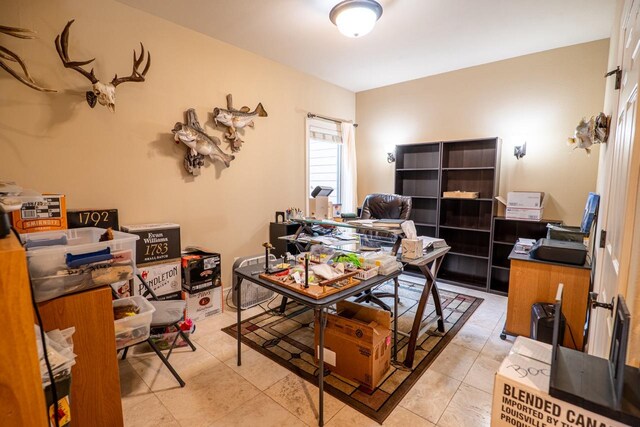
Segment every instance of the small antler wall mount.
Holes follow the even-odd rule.
[[[0,46],[0,67],[6,71],[21,83],[33,89],[44,92],[56,92],[56,90],[46,88],[37,83],[31,76],[26,65],[20,56],[7,48],[3,46]],[[0,33],[20,39],[31,39],[35,38],[35,32],[28,29],[4,26],[0,26]],[[10,66],[4,61],[8,61],[17,63],[21,69],[24,76]]]
[[[126,77],[119,77],[115,75],[111,82],[103,83],[95,76],[93,68],[88,72],[82,67],[93,62],[95,58],[83,61],[72,61],[69,57],[68,51],[69,29],[75,20],[71,20],[66,25],[61,34],[56,37],[55,42],[57,52],[61,59],[64,66],[74,70],[86,77],[92,84],[92,91],[86,91],[86,98],[89,105],[93,108],[97,102],[106,107],[112,112],[115,112],[115,88],[120,84],[126,82],[144,82],[151,63],[150,55],[147,51],[146,62],[142,71],[139,70],[145,59],[145,50],[143,44],[140,42],[141,50],[140,55],[136,56],[135,49],[133,53],[133,69],[130,75]]]

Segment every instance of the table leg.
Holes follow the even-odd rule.
[[[237,312],[237,366],[241,366],[241,284],[243,279],[239,278],[236,282],[236,289],[233,291],[236,292],[236,296],[237,306],[236,308]]]
[[[438,317],[438,332],[444,333],[445,331],[443,313],[439,291],[435,278],[437,277],[437,273],[444,257],[442,257],[436,260],[435,260],[431,267],[430,271],[433,281],[432,292],[436,313]]]
[[[287,297],[284,297],[283,295],[279,309],[279,314],[284,314],[286,310],[287,301]]]
[[[319,411],[318,425],[321,427],[324,425],[323,413],[324,411],[324,401],[323,397],[324,385],[324,339],[325,327],[324,308],[320,308],[318,313],[319,325],[319,371],[318,375],[319,397],[319,406],[318,413]]]
[[[419,301],[417,310],[414,319],[407,347],[407,351],[405,359],[403,363],[405,367],[411,369],[412,367],[415,355],[415,349],[419,332],[421,328],[422,318],[428,299],[432,287],[433,281],[429,273],[426,272],[423,266],[419,267],[425,275],[426,281]]]
[[[399,294],[399,280],[397,276],[392,280],[394,280],[394,325],[393,338],[394,342],[393,347],[393,361],[397,363],[397,347],[398,339],[397,341],[398,335],[398,316]]]

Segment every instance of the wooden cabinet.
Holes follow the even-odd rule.
[[[45,331],[75,327],[75,332],[73,336],[74,352],[77,356],[76,363],[72,368],[71,385],[71,415],[73,424],[79,426],[95,426],[114,427],[123,426],[118,365],[116,354],[114,325],[111,293],[110,286],[103,287],[65,296],[38,304]]]
[[[395,193],[413,197],[411,218],[416,224],[418,234],[443,238],[451,247],[440,268],[439,277],[441,281],[484,290],[488,289],[490,249],[492,218],[496,211],[496,197],[498,189],[501,144],[498,138],[451,141],[396,146],[396,160]],[[478,193],[478,198],[472,199],[443,198],[443,192],[457,190]]]
[[[530,337],[531,305],[539,302],[554,303],[558,285],[563,282],[563,305],[562,309],[568,327],[565,331],[563,346],[571,348],[582,349],[583,341],[583,332],[588,302],[588,293],[590,289],[590,274],[591,270],[588,265],[574,266],[529,259],[527,255],[519,255],[512,252],[510,256],[511,262],[506,323],[505,330],[506,334]]]
[[[47,427],[46,408],[39,367],[34,328],[34,317],[28,277],[25,251],[13,234],[0,239],[0,311],[5,319],[0,337],[0,395],[0,425]]]
[[[560,225],[562,221],[552,220],[533,221],[525,220],[506,219],[505,217],[494,217],[493,222],[491,244],[491,265],[489,283],[489,292],[506,295],[509,289],[509,284],[510,262],[508,258],[518,238],[525,238],[537,240],[546,236],[548,223]]]

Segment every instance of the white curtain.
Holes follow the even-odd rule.
[[[342,150],[342,212],[347,213],[356,213],[357,209],[357,173],[356,154],[354,124],[342,122],[341,125],[341,135],[343,147]]]

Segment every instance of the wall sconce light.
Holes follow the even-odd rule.
[[[395,153],[389,152],[387,154],[387,161],[388,163],[392,163],[396,161]]]
[[[526,140],[523,145],[514,147],[514,155],[518,160],[525,156],[526,154]]]

